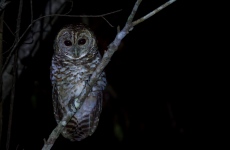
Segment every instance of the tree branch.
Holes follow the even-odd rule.
[[[30,4],[31,16],[31,24],[33,21],[33,4],[32,0],[30,0]]]
[[[10,2],[10,1],[5,2],[5,0],[1,0],[0,5],[0,15],[5,8]]]
[[[18,55],[18,51],[16,50],[14,54],[14,60],[13,75],[14,75],[12,83],[11,97],[10,104],[10,108],[8,124],[7,139],[6,146],[6,150],[8,150],[10,146],[11,130],[12,124],[13,110],[15,95],[15,87],[17,76],[17,65]],[[22,9],[23,5],[23,0],[20,0],[19,9],[17,20],[16,31],[16,35],[15,39],[17,43],[19,39],[20,28],[21,20]]]
[[[1,143],[2,139],[1,141],[2,134],[2,130],[3,124],[2,119],[3,121],[3,108],[2,93],[2,75],[0,72],[0,146],[1,148]],[[3,51],[2,47],[3,49],[2,43],[3,45],[3,24],[4,12],[3,12],[0,17],[0,71],[2,68],[2,57]]]
[[[137,20],[132,23],[133,27],[134,26],[146,20],[157,13],[158,12],[165,8],[177,0],[171,0],[167,2],[162,5],[148,14]]]
[[[91,89],[98,79],[100,75],[109,62],[112,56],[117,49],[120,44],[121,41],[131,30],[133,26],[133,24],[132,22],[138,8],[142,0],[137,0],[129,17],[128,18],[126,23],[123,29],[117,33],[117,34],[113,42],[108,46],[108,50],[104,53],[101,63],[98,65],[96,69],[93,73],[89,81],[89,84],[86,84],[85,91],[87,92],[82,92],[77,100],[77,103],[79,103],[79,106],[77,108],[75,107],[74,102],[71,102],[72,108],[76,108],[75,110],[75,111],[70,114],[68,114],[65,116],[64,116],[62,120],[56,127],[52,132],[47,141],[44,145],[42,149],[43,150],[50,150],[54,143],[56,139],[57,139],[61,132],[72,117],[77,111],[78,108],[80,108]]]
[[[50,135],[47,141],[43,140],[46,142],[44,142],[44,146],[43,146],[42,150],[50,150],[52,147],[54,143],[59,136],[62,131],[66,125],[67,123],[68,122],[69,122],[75,112],[71,114],[67,114],[64,118],[63,116],[62,122],[61,120],[60,122],[55,128]]]

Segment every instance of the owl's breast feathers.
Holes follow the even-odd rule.
[[[83,92],[84,88],[88,81],[91,75],[99,63],[101,58],[100,59],[100,54],[96,54],[92,61],[87,62],[87,58],[80,60],[72,61],[61,59],[58,55],[54,55],[52,59],[51,74],[51,79],[53,87],[53,102],[55,118],[58,123],[66,113],[73,111],[72,109],[68,107],[68,103],[72,100],[77,99],[79,95]],[[67,138],[73,141],[79,141],[83,139],[92,134],[95,130],[97,126],[99,120],[99,116],[101,112],[102,102],[102,91],[106,85],[106,81],[104,71],[100,77],[96,84],[93,86],[91,91],[81,107],[67,125],[65,129],[63,130],[62,135]]]

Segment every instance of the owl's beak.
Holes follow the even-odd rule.
[[[79,51],[77,47],[75,47],[74,50],[74,54],[77,58],[79,54],[78,51],[79,53]]]

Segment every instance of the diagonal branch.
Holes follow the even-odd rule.
[[[133,27],[134,26],[146,20],[157,13],[158,12],[165,8],[177,0],[171,0],[167,2],[162,5],[148,14],[137,20],[132,23]]]
[[[121,42],[121,41],[131,30],[133,26],[133,24],[132,22],[138,8],[142,0],[137,0],[129,17],[128,18],[126,23],[123,29],[117,33],[117,34],[113,42],[108,46],[108,50],[104,53],[101,63],[98,65],[96,69],[93,73],[90,79],[89,84],[87,84],[85,88],[86,92],[82,92],[79,97],[77,101],[77,102],[81,104],[77,107],[80,108],[91,89],[98,79],[100,75],[109,62],[112,56],[117,49]],[[77,109],[75,109],[75,111],[70,114],[68,114],[65,116],[63,118],[60,122],[52,132],[49,137],[47,141],[48,142],[45,142],[43,147],[42,150],[47,150],[51,149],[51,148],[63,129],[70,120],[75,113],[76,113]],[[75,108],[74,104],[71,103],[70,105],[73,105],[73,108]]]

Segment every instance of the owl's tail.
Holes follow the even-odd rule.
[[[88,114],[84,116],[83,116],[81,120],[77,120],[77,119],[74,115],[72,118],[66,126],[62,133],[62,135],[66,138],[67,138],[72,141],[80,141],[93,134],[98,124],[99,120],[98,118],[93,119],[91,115],[92,114]]]

